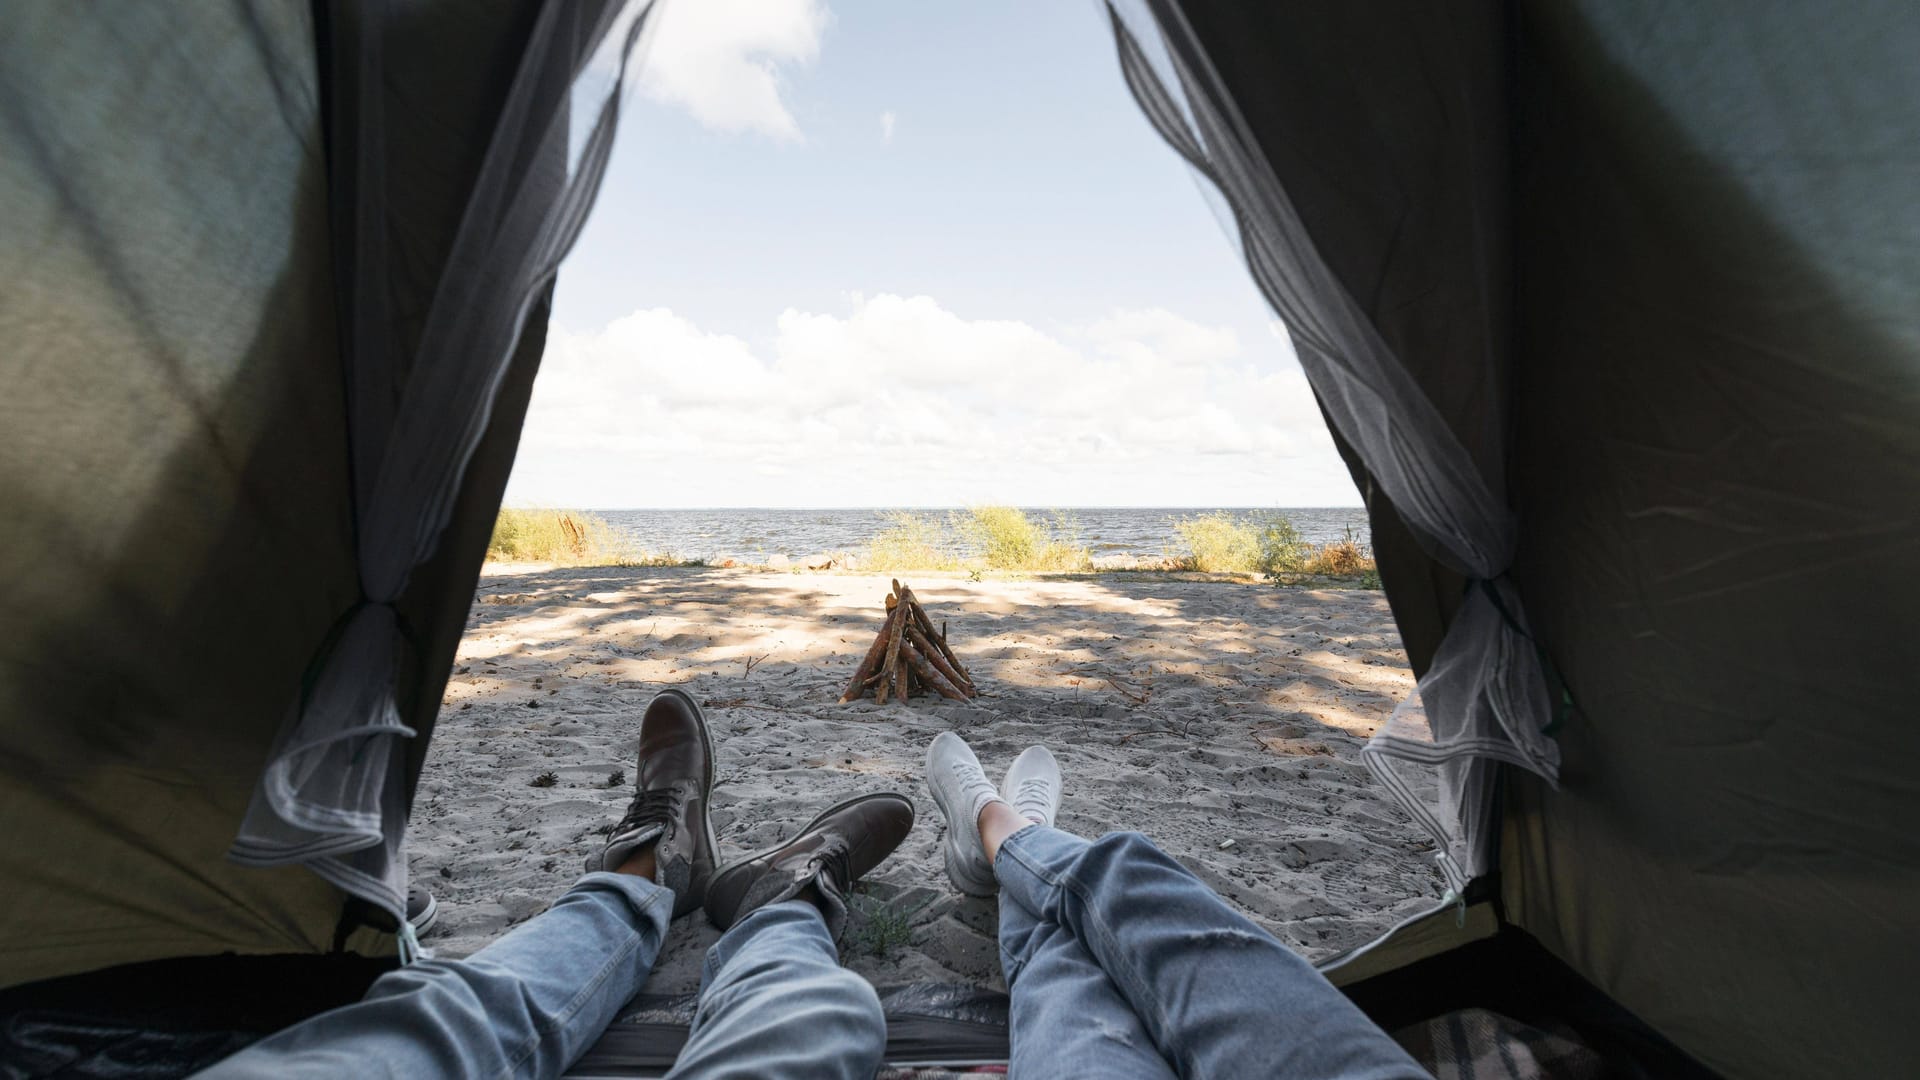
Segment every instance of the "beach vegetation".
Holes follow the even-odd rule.
[[[1377,568],[1371,554],[1360,544],[1350,530],[1344,539],[1323,546],[1305,542],[1294,523],[1283,514],[1272,511],[1243,515],[1220,511],[1173,521],[1183,549],[1170,560],[1178,569],[1208,573],[1258,575],[1276,583],[1291,584],[1320,577],[1355,581],[1363,587],[1377,587]]]
[[[870,909],[849,935],[851,945],[856,949],[882,959],[890,958],[894,952],[909,945],[912,937],[912,927],[908,916],[887,908]]]
[[[1210,573],[1260,575],[1272,578],[1300,572],[1310,550],[1289,518],[1275,511],[1238,516],[1225,510],[1173,521],[1184,551],[1173,558],[1181,569]]]
[[[870,954],[882,959],[890,958],[895,952],[911,945],[913,933],[912,915],[925,907],[925,901],[915,904],[907,901],[904,908],[899,900],[890,901],[869,891],[864,883],[847,897],[850,918],[842,955]]]
[[[870,540],[861,567],[872,570],[967,570],[971,575],[989,570],[1044,572],[1091,570],[1091,553],[1079,539],[1077,523],[1068,515],[1032,516],[1014,507],[979,506],[942,516],[896,510],[883,515],[884,528]]]
[[[886,525],[869,541],[861,566],[865,569],[880,571],[909,570],[951,570],[961,568],[963,561],[953,542],[953,538],[944,531],[940,519],[932,515],[890,510],[881,516]]]
[[[1304,541],[1294,523],[1285,514],[1269,511],[1258,516],[1257,523],[1260,555],[1257,572],[1271,580],[1278,580],[1285,575],[1300,572],[1311,555],[1311,546]]]
[[[1350,530],[1348,535],[1342,540],[1315,548],[1303,561],[1302,570],[1310,574],[1341,577],[1356,577],[1375,570],[1374,559],[1357,543]]]
[[[1259,572],[1261,557],[1261,533],[1253,523],[1224,511],[1175,520],[1174,525],[1185,552],[1179,561],[1183,569],[1209,573],[1230,573],[1249,574]]]
[[[568,566],[666,566],[705,565],[698,561],[683,561],[670,555],[645,552],[604,519],[596,515],[574,510],[502,507],[496,520],[486,555],[488,562],[537,562]]]
[[[950,522],[975,557],[983,561],[987,569],[1052,572],[1089,570],[1092,564],[1090,551],[1080,542],[1077,523],[1069,516],[1056,513],[1050,518],[1032,518],[1018,508],[1001,506],[975,506],[960,514],[951,515]]]

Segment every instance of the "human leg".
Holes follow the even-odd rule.
[[[1092,842],[1046,826],[1012,832],[999,846],[994,865],[1004,905],[1015,904],[1073,937],[1109,978],[1165,1060],[1183,1077],[1262,1075],[1378,1080],[1425,1077],[1414,1061],[1309,964],[1219,898],[1211,889],[1138,833],[1114,833]]]
[[[270,1036],[200,1074],[205,1077],[386,1075],[417,1077],[556,1077],[596,1040],[645,979],[664,940],[674,899],[672,892],[638,876],[591,872],[543,913],[464,960],[425,960],[394,970],[375,981],[361,1001],[323,1013]]]
[[[641,718],[635,797],[604,848],[588,860],[587,873],[555,906],[465,960],[417,962],[380,977],[361,1001],[303,1021],[214,1066],[207,1075],[339,1075],[384,1070],[400,1076],[556,1076],[589,1047],[648,976],[672,916],[701,905],[713,867],[713,842],[706,811],[712,773],[712,742],[699,709],[686,695],[667,690],[654,699]]]
[[[1011,1075],[1019,1078],[1082,1075],[1147,1080],[1170,1080],[1174,1075],[1125,999],[1092,957],[1058,924],[1043,921],[1016,902],[999,903],[999,945],[1011,999]],[[1062,775],[1056,761],[1044,747],[1032,746],[1015,759],[998,788],[1003,801],[987,805],[980,815],[982,845],[989,862],[1005,838],[1026,827],[1054,825],[1063,793]]]
[[[1140,834],[1114,834],[1092,843],[1051,827],[1060,796],[1059,772],[1044,749],[1023,754],[993,798],[982,794],[979,765],[956,735],[938,736],[929,754],[929,783],[947,820],[950,877],[957,863],[970,879],[988,862],[1000,889],[1003,961],[1019,1008],[1019,979],[1033,981],[1032,960],[1059,953],[1064,987],[1075,987],[1075,955],[1061,946],[1069,940],[1104,976],[1159,1056],[1181,1076],[1419,1077],[1425,1075],[1393,1042],[1304,961],[1231,907]],[[1073,1027],[1070,1014],[1016,1033],[1016,1062],[1037,1038],[1042,1056]],[[1073,1059],[1046,1057],[1055,1073]]]
[[[892,852],[912,828],[912,804],[899,795],[883,794],[851,799],[822,813],[788,840],[726,866],[714,875],[705,903],[710,920],[727,931],[708,953],[698,1010],[690,1037],[670,1076],[680,1080],[738,1077],[871,1079],[885,1048],[885,1022],[876,993],[864,979],[840,967],[835,941],[846,922],[845,898],[855,881]]]
[[[1174,1075],[1130,1006],[1095,960],[1060,925],[1042,921],[1020,904],[1004,899],[999,906],[999,946],[1010,997],[1010,1078],[1033,1077],[1096,1076],[1118,1080],[1172,1080]]]
[[[669,1076],[675,1080],[714,1080],[734,1077],[872,1080],[885,1049],[885,1021],[876,991],[864,978],[840,966],[835,943],[820,909],[798,898],[762,906],[738,921],[710,950],[704,967],[700,1002],[688,1041]]]
[[[999,940],[1003,969],[1010,991],[1010,1074],[1039,1077],[1078,1075],[1161,1080],[1173,1076],[1118,990],[1068,932],[1005,899],[999,904]],[[978,895],[999,893],[989,853],[1007,833],[1039,823],[1052,824],[1060,802],[1061,778],[1057,764],[1043,747],[1033,747],[1020,756],[997,789],[986,777],[971,749],[954,733],[942,733],[929,748],[927,773],[934,800],[949,823],[942,847],[950,880],[962,891]]]

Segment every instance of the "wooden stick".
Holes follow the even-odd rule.
[[[935,670],[939,672],[946,680],[970,699],[975,695],[976,691],[950,667],[942,654],[931,643],[918,627],[910,625],[907,629],[910,642]]]
[[[930,661],[928,657],[913,649],[909,649],[903,654],[913,665],[922,680],[942,696],[949,699],[963,701],[968,700],[968,696],[950,682],[945,677]]]
[[[877,663],[884,653],[891,629],[897,618],[897,611],[889,611],[888,616],[874,642],[854,673],[845,691],[838,701],[842,704],[849,702],[860,696],[871,683],[871,676]]]
[[[915,621],[920,627],[925,636],[930,639],[934,639],[934,626],[910,588],[905,590],[902,601],[909,609]],[[971,686],[972,682],[970,673],[946,644],[944,631],[938,640],[937,649],[945,658],[960,680]]]
[[[889,674],[889,679],[882,681],[878,694],[878,702],[885,705],[890,682],[904,702],[906,689],[902,664],[899,655],[905,627],[911,607],[902,599],[895,611],[895,618],[891,620],[884,668]],[[899,586],[896,580],[894,589],[899,592]]]
[[[894,656],[893,681],[896,698],[900,703],[906,703],[910,696],[910,666],[906,653],[912,650],[905,643],[904,630],[906,623],[901,628],[899,653]]]

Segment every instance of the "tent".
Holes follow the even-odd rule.
[[[1915,1057],[1901,1022],[1920,1011],[1920,855],[1913,660],[1920,631],[1920,74],[1920,11],[1911,6],[1495,0],[1429,5],[1112,0],[1107,6],[1126,80],[1151,121],[1204,178],[1252,274],[1286,325],[1369,510],[1381,575],[1421,687],[1368,751],[1379,775],[1433,833],[1452,889],[1446,904],[1326,969],[1384,1024],[1475,1005],[1571,1026],[1624,1075],[1902,1074]],[[405,869],[397,845],[540,355],[552,272],[591,203],[646,3],[231,3],[157,12],[152,6],[17,4],[0,16],[0,447],[0,822],[0,1039],[7,1058],[85,1036],[97,1062],[156,1040],[208,1054],[354,994],[387,963]],[[889,999],[903,1056],[993,1052],[994,1002],[927,991]],[[672,1004],[639,1002],[591,1067],[643,1076],[677,1028]]]

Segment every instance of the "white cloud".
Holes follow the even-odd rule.
[[[887,110],[881,113],[879,119],[883,142],[890,143],[893,137],[897,118],[895,112]]]
[[[1351,504],[1353,491],[1297,365],[1266,342],[1257,358],[1244,352],[1232,332],[1196,324],[1166,310],[1118,311],[1089,326],[1049,334],[1019,321],[962,318],[929,297],[854,297],[844,314],[783,311],[764,346],[704,330],[664,308],[635,312],[592,334],[555,334],[537,384],[509,495],[517,501],[580,506],[843,505],[953,505],[984,500],[1036,505]]]
[[[756,132],[785,140],[800,140],[802,131],[782,95],[783,64],[804,65],[816,58],[829,13],[823,0],[663,0],[640,69],[641,89],[652,99],[685,107],[702,125],[722,132]]]

